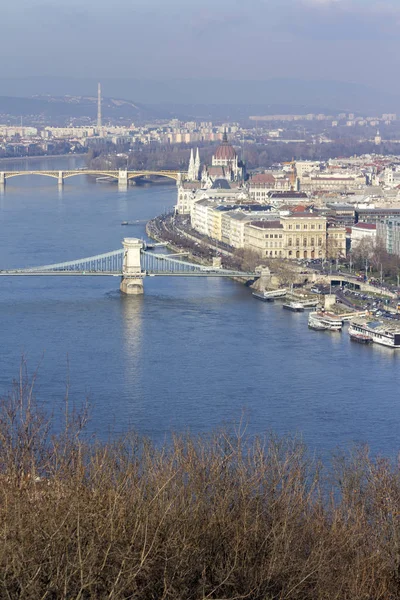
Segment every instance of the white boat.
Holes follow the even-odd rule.
[[[327,330],[332,331],[341,331],[342,327],[343,327],[343,323],[342,319],[333,313],[328,312],[324,311],[314,312],[310,313],[309,320],[315,321],[326,327]]]
[[[383,320],[373,320],[369,321],[364,318],[357,318],[350,322],[349,331],[349,335],[355,340],[361,339],[360,336],[371,339],[375,343],[393,348],[400,348],[400,325],[397,321]]]
[[[111,177],[107,176],[99,176],[101,177],[96,177],[96,182],[99,183],[114,183],[115,181],[115,179]]]
[[[252,295],[256,298],[263,301],[273,301],[277,298],[280,298],[285,296],[288,290],[284,289],[279,289],[277,290],[268,290],[261,292],[253,292]]]
[[[373,342],[372,336],[369,334],[358,333],[351,328],[349,328],[349,332],[350,340],[361,344],[369,344]]]
[[[327,325],[322,323],[318,320],[313,318],[309,314],[308,323],[308,327],[311,329],[318,331],[324,331],[328,329]]]
[[[302,304],[305,309],[310,309],[315,308],[318,306],[319,302],[318,300],[301,300]]]
[[[282,308],[294,312],[304,312],[304,307],[302,303],[293,301],[292,302],[286,303],[282,305]]]
[[[264,291],[264,295],[265,297],[274,298],[274,299],[277,298],[285,297],[287,293],[287,290],[284,288],[281,289]]]
[[[255,298],[264,302],[274,302],[275,299],[272,297],[266,296],[264,292],[253,292],[252,295]]]

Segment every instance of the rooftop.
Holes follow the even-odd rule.
[[[314,212],[299,212],[293,214],[282,216],[282,219],[301,219],[305,218],[312,219],[317,219],[326,221],[326,217],[320,215]]]
[[[365,326],[372,330],[376,331],[380,333],[400,334],[400,325],[398,321],[388,320],[390,319],[372,320],[368,321],[365,317],[356,317],[351,321],[357,324]]]
[[[213,182],[212,187],[212,189],[226,189],[230,190],[231,188],[230,184],[229,183],[226,179],[217,179]],[[223,167],[211,167],[211,169],[223,169]],[[210,170],[210,174],[212,174]]]
[[[253,176],[250,181],[250,185],[255,184],[266,184],[264,183],[273,184],[275,183],[275,178],[272,174],[268,173],[258,173]]]
[[[250,225],[256,227],[264,229],[283,229],[283,225],[281,225],[280,221],[275,220],[273,221],[251,221]]]
[[[375,230],[376,230],[376,224],[364,223],[358,223],[354,225],[351,227],[354,229]]]
[[[285,192],[277,191],[275,192],[270,192],[269,196],[270,198],[281,199],[287,199],[291,198],[298,199],[303,199],[308,198],[307,194],[304,192],[299,192],[289,191]]]

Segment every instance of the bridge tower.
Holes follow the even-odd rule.
[[[64,185],[64,175],[62,171],[59,171],[58,174],[58,186],[61,187]]]
[[[129,295],[138,295],[144,293],[143,284],[143,276],[141,266],[141,251],[143,247],[143,242],[136,238],[124,238],[123,243],[124,250],[123,267],[123,274],[120,286],[121,293],[122,292]]]
[[[124,190],[126,190],[128,186],[128,173],[127,169],[119,169],[118,178],[118,188]]]

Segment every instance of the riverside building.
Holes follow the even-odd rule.
[[[191,214],[194,204],[203,199],[219,197],[220,201],[228,199],[238,201],[249,199],[248,189],[244,186],[245,169],[243,164],[239,159],[235,149],[229,142],[225,130],[222,142],[216,150],[212,158],[212,164],[201,167],[199,151],[191,152],[188,170],[186,179],[178,184],[177,199],[175,210],[176,214]]]
[[[376,235],[377,241],[382,242],[387,252],[400,257],[400,216],[398,217],[388,217],[377,222],[376,231]]]
[[[311,212],[305,212],[281,216],[280,219],[267,225],[259,221],[248,224],[246,231],[246,247],[263,257],[293,259],[313,259],[326,257],[327,237],[327,219]]]

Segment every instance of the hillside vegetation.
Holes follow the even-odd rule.
[[[240,427],[234,431],[219,431],[203,437],[178,435],[161,447],[133,434],[115,442],[101,443],[84,439],[85,414],[70,412],[66,399],[63,430],[52,434],[52,422],[45,418],[33,395],[31,384],[22,376],[8,396],[0,401],[0,599],[78,599],[203,600],[207,599],[386,600],[399,598],[400,534],[400,470],[385,460],[372,460],[365,449],[333,459],[326,473],[297,440],[272,437],[252,439],[245,436]]]

